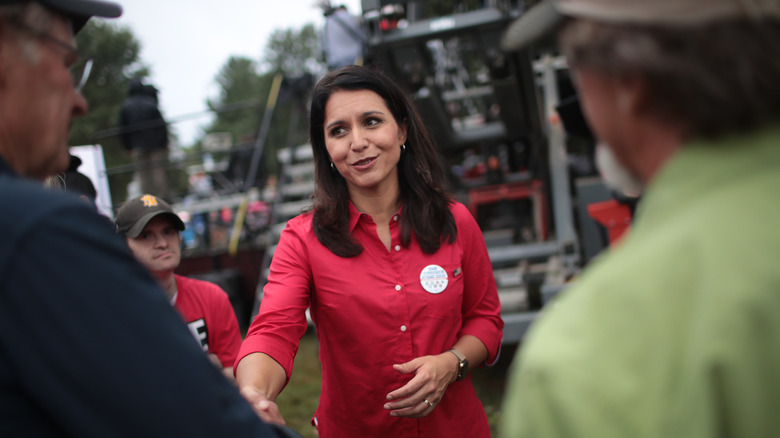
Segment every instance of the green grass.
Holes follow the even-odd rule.
[[[287,425],[299,432],[305,438],[317,438],[317,432],[310,422],[318,404],[321,382],[321,373],[319,359],[317,353],[317,341],[313,329],[310,328],[302,338],[299,349],[295,359],[291,380],[276,401],[281,413],[285,419]]]
[[[320,392],[321,376],[319,360],[317,354],[317,340],[311,328],[303,337],[295,360],[292,377],[288,385],[277,399],[278,406],[288,425],[298,431],[305,438],[316,438],[317,434],[310,421],[317,406]],[[497,427],[501,417],[501,406],[505,385],[504,377],[514,355],[516,347],[505,345],[498,363],[492,368],[473,368],[471,373],[477,394],[484,406],[490,425],[493,437],[498,437]]]

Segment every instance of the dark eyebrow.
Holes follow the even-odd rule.
[[[336,121],[335,121],[329,124],[324,128],[329,129],[333,126],[336,125],[337,125],[343,122],[340,120]]]
[[[378,115],[383,115],[385,114],[381,111],[377,110],[372,110],[361,113],[364,118],[369,115],[380,114]],[[344,122],[341,120],[337,120],[325,126],[325,129],[330,129],[332,126],[337,125]]]

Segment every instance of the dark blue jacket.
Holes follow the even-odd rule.
[[[263,423],[233,385],[208,360],[154,279],[134,260],[128,248],[103,217],[73,194],[43,189],[41,184],[20,179],[0,158],[0,356],[0,437],[209,437],[276,437],[276,433]]]

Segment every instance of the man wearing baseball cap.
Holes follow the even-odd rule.
[[[202,348],[229,379],[234,380],[233,365],[242,340],[237,320],[227,294],[218,285],[205,281],[179,276],[174,273],[181,263],[181,231],[185,230],[185,224],[165,200],[149,193],[126,201],[118,210],[115,219],[117,231],[122,234],[135,258],[155,277],[162,287],[166,297],[180,314]]]
[[[0,0],[0,229],[4,233],[0,241],[0,437],[278,437],[269,425],[262,422],[236,388],[211,364],[162,293],[159,285],[135,259],[104,217],[73,194],[44,189],[42,181],[67,169],[70,160],[67,143],[71,119],[86,114],[87,104],[80,92],[89,69],[74,68],[83,65],[73,35],[93,16],[111,18],[122,14],[119,4],[94,0]]]
[[[545,0],[517,19],[506,31],[502,43],[504,50],[518,50],[554,31],[567,61],[587,119],[597,138],[645,188],[632,229],[620,245],[594,262],[534,323],[510,370],[502,414],[501,435],[508,437],[764,437],[777,435],[780,423],[776,408],[780,402],[780,234],[776,229],[780,219],[780,1],[776,0]]]

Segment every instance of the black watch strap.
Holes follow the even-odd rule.
[[[467,373],[468,369],[468,361],[464,354],[458,350],[454,348],[447,350],[455,355],[459,362],[458,369],[458,373],[456,381],[464,380],[463,379]]]

